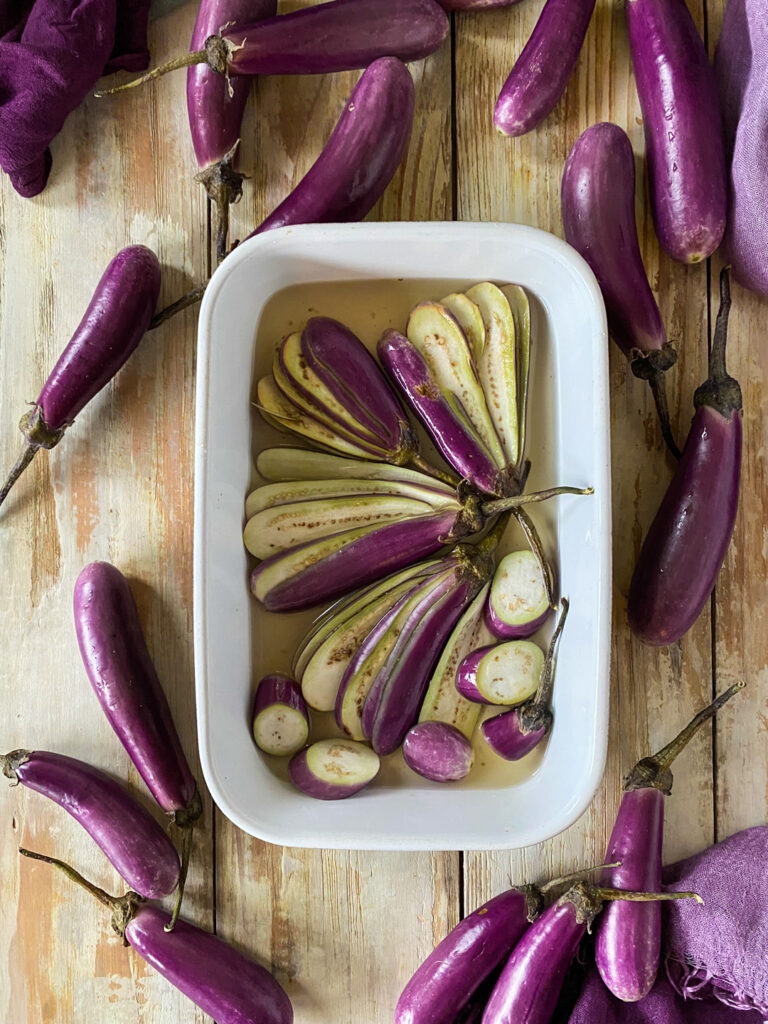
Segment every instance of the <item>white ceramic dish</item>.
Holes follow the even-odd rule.
[[[564,242],[542,231],[517,225],[469,223],[364,223],[279,229],[244,242],[217,271],[205,293],[199,321],[195,462],[194,623],[199,744],[205,780],[218,806],[239,828],[275,844],[364,849],[483,849],[520,847],[542,841],[569,826],[588,806],[602,774],[607,743],[611,598],[609,438],[606,322],[599,288],[584,260]],[[571,612],[560,645],[554,703],[555,725],[546,750],[530,765],[489,764],[458,785],[427,782],[397,766],[384,768],[377,781],[352,799],[327,803],[297,793],[253,745],[249,719],[254,683],[266,671],[289,670],[290,653],[303,624],[293,616],[268,615],[258,608],[248,589],[248,557],[241,541],[244,498],[254,480],[254,449],[281,440],[261,422],[251,403],[255,379],[269,367],[272,342],[315,312],[342,318],[371,345],[385,325],[403,327],[405,314],[416,299],[439,298],[450,284],[467,286],[480,280],[522,284],[532,297],[534,345],[528,452],[534,463],[528,489],[563,483],[595,486],[594,497],[560,497],[534,513],[557,566],[561,591],[571,599]]]

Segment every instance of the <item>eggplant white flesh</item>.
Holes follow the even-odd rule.
[[[317,742],[294,755],[289,766],[290,777],[295,786],[304,793],[317,799],[334,800],[346,798],[353,795],[369,784],[379,771],[380,763],[378,755],[366,745],[344,739],[325,739]]]
[[[457,671],[456,686],[460,693],[469,700],[489,704],[508,706],[516,705],[531,698],[537,692],[545,662],[545,655],[539,646],[531,641],[519,640],[491,646],[474,651],[463,660]]]
[[[478,378],[469,344],[457,321],[447,309],[439,304],[426,302],[418,305],[411,311],[407,328],[407,338],[419,351],[427,363],[441,392],[452,400],[454,411],[474,428],[500,468],[504,467],[507,461],[488,408],[485,395]]]
[[[482,314],[476,303],[465,293],[452,293],[440,300],[440,304],[448,309],[457,321],[468,341],[474,362],[478,365],[483,353],[486,337],[485,327]]]
[[[462,660],[473,650],[492,641],[492,637],[486,626],[483,613],[490,585],[486,583],[454,628],[443,650],[430,680],[420,713],[419,722],[437,721],[446,723],[456,728],[471,740],[481,709],[479,703],[468,700],[460,694],[455,685],[457,669]]]
[[[247,520],[264,509],[301,501],[308,501],[320,498],[333,499],[357,495],[391,495],[408,498],[425,503],[435,509],[457,500],[455,492],[439,490],[405,481],[361,477],[357,478],[348,477],[339,479],[297,480],[262,485],[250,492],[247,498],[245,510]]]
[[[455,727],[443,722],[429,721],[416,724],[406,734],[403,744],[403,755],[406,762],[413,771],[427,779],[442,783],[461,780],[468,775],[473,765],[474,755],[472,744],[468,738]]]
[[[530,304],[526,291],[519,285],[505,286],[502,290],[509,304],[515,324],[516,363],[517,379],[517,407],[519,419],[518,432],[518,462],[522,465],[525,455],[527,409],[529,389],[531,354],[531,323]]]
[[[550,608],[546,582],[538,558],[531,550],[509,552],[499,563],[494,575],[485,612],[487,625],[494,635],[502,639],[522,639],[531,636],[544,622],[549,614]]]
[[[255,742],[265,753],[276,756],[290,756],[305,746],[309,733],[309,715],[300,689],[296,681],[282,674],[272,674],[261,678],[257,690],[254,705],[253,730]]]

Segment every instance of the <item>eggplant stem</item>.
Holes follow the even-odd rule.
[[[177,314],[200,300],[205,292],[206,284],[187,293],[177,300],[154,315],[150,323],[148,330],[152,330],[158,327]]]
[[[523,507],[512,509],[512,513],[522,529],[528,543],[537,560],[545,582],[545,590],[549,607],[556,607],[554,592],[554,575],[551,565],[546,557],[540,537],[534,523]]]
[[[561,613],[549,644],[538,688],[532,702],[532,706],[541,705],[549,708],[553,691],[554,679],[554,655],[557,644],[563,630],[569,609],[569,600],[565,597],[561,597]]]
[[[729,275],[730,267],[726,266],[721,269],[720,280],[720,306],[718,311],[712,345],[709,356],[709,375],[712,380],[720,382],[728,380],[725,357],[729,318],[731,303]]]
[[[58,868],[72,881],[86,890],[105,906],[113,911],[120,898],[112,896],[105,891],[88,880],[75,869],[62,860],[20,847],[18,851],[22,856],[49,864]]]
[[[450,486],[454,487],[458,485],[459,481],[458,477],[453,474],[443,471],[427,462],[422,456],[417,453],[411,457],[411,464],[422,472]]]
[[[545,894],[549,891],[557,886],[582,879],[584,875],[595,871],[620,867],[622,863],[620,860],[615,862],[598,864],[564,875],[551,880],[540,887],[541,894]]]
[[[29,443],[25,447],[21,455],[11,470],[0,492],[0,506],[1,506],[12,488],[24,471],[31,463],[38,450],[39,446]]]
[[[694,899],[699,905],[704,905],[704,899],[698,894],[691,891],[669,892],[644,892],[595,887],[593,891],[597,898],[603,900],[640,902],[665,901],[684,899]]]
[[[99,98],[120,93],[161,77],[170,72],[181,68],[193,66],[202,63],[208,63],[208,51],[204,49],[199,51],[193,51],[169,61],[152,69],[144,74],[126,83],[106,89],[95,90],[94,97]]]
[[[661,428],[662,436],[669,450],[676,460],[680,459],[681,453],[675,441],[671,428],[665,382],[665,373],[657,371],[649,377],[648,381],[654,400]]]
[[[179,916],[184,895],[186,881],[187,877],[194,834],[194,825],[191,824],[183,827],[181,846],[181,861],[177,894],[170,920],[164,927],[164,932],[172,932],[175,926]]]
[[[738,681],[721,694],[709,705],[700,711],[674,739],[654,755],[651,759],[662,769],[668,769],[671,764],[682,751],[701,726],[712,718],[727,701],[746,686],[745,681]]]
[[[566,494],[581,495],[590,495],[594,493],[594,488],[590,487],[584,488],[569,486],[560,486],[536,492],[498,499],[486,503],[482,506],[482,510],[485,515],[489,516],[517,508],[524,505],[545,501],[557,496]]]

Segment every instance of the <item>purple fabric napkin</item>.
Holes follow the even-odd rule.
[[[689,900],[664,903],[663,963],[654,990],[641,1002],[629,1005],[614,998],[603,985],[594,963],[590,966],[568,1024],[756,1024],[768,1020],[768,827],[756,827],[738,833],[695,856],[664,869],[664,888],[697,891],[706,902],[703,907]]]
[[[722,103],[727,145],[730,156],[730,189],[728,222],[722,248],[724,256],[732,265],[734,278],[746,287],[768,295],[768,3],[764,0],[729,0],[715,57],[715,66]]]

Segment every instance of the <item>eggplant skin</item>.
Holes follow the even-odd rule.
[[[598,919],[595,955],[600,976],[613,995],[626,1002],[635,1002],[645,997],[652,988],[657,976],[661,952],[662,909],[660,901],[644,902],[610,901]],[[607,887],[636,891],[659,892],[662,884],[662,847],[665,797],[662,791],[653,786],[624,793],[605,857],[606,863],[620,862],[620,866],[605,870],[600,883]]]
[[[164,929],[170,920],[169,915],[154,907],[142,907],[126,927],[125,936],[132,947],[146,962],[220,1024],[293,1024],[293,1011],[289,998],[274,977],[265,969],[215,936],[182,920],[178,921],[173,931],[167,934]]]
[[[684,0],[627,0],[626,11],[631,55],[643,117],[650,184],[651,207],[660,243],[671,257],[683,263],[699,263],[712,254],[719,245],[726,227],[727,175],[720,106],[715,77],[703,43]]]
[[[148,329],[156,306],[160,288],[160,266],[156,255],[147,246],[137,245],[124,248],[113,258],[101,278],[81,322],[55,365],[36,402],[48,431],[55,431],[67,427],[89,401],[111,380],[137,346]]]
[[[679,640],[695,622],[712,592],[732,535],[737,510],[741,463],[742,433],[741,413],[733,411],[726,417],[711,406],[703,405],[696,411],[681,459],[645,539],[631,581],[628,600],[628,614],[631,631],[643,642],[652,646],[666,646]]]
[[[666,333],[659,309],[651,290],[641,256],[635,218],[635,167],[633,150],[627,134],[616,124],[600,123],[589,127],[575,143],[566,161],[561,188],[561,202],[565,238],[585,259],[595,274],[605,301],[610,335],[628,358],[635,348],[643,353],[663,348],[667,340]]]

